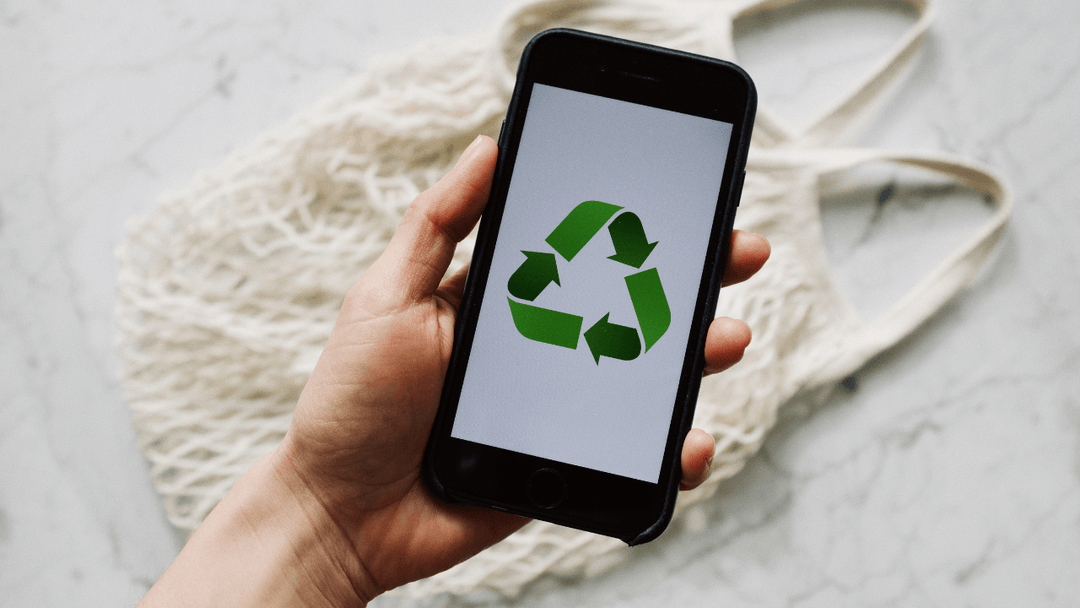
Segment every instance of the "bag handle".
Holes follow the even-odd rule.
[[[754,135],[759,144],[769,147],[790,143],[803,147],[816,147],[836,145],[845,136],[850,136],[855,127],[861,127],[881,102],[886,91],[898,80],[921,47],[935,15],[935,0],[905,0],[920,16],[886,56],[881,59],[865,76],[799,133],[769,110],[759,106]],[[789,5],[799,0],[763,0],[751,2],[734,13],[734,20]],[[736,57],[733,44],[729,56]]]
[[[896,163],[922,168],[953,177],[961,184],[991,197],[995,212],[963,244],[948,255],[925,277],[889,308],[851,334],[837,337],[846,343],[834,352],[844,353],[817,371],[817,380],[822,383],[839,380],[865,364],[869,359],[895,344],[912,332],[975,280],[1003,235],[1007,221],[1012,211],[1012,194],[1002,178],[983,165],[951,155],[854,149],[828,149],[808,152],[822,175],[877,161]]]
[[[667,43],[696,40],[705,47],[696,50],[737,60],[732,37],[732,22],[736,19],[793,4],[796,0],[751,0],[733,8],[692,0],[679,1],[635,0],[616,2],[609,0],[520,0],[504,10],[494,31],[496,42],[492,51],[490,67],[494,83],[507,94],[513,89],[516,66],[507,63],[510,58],[515,62],[524,34],[537,32],[557,24],[588,29],[612,29],[618,31],[625,28],[633,28],[641,32],[666,32],[671,39]],[[886,91],[898,80],[921,46],[934,17],[936,0],[905,0],[920,16],[889,52],[860,80],[802,131],[797,132],[767,108],[759,106],[754,132],[754,142],[767,148],[790,143],[803,147],[833,146],[867,120],[882,100]]]

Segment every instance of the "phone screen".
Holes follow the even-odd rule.
[[[722,182],[733,124],[537,83],[532,90],[451,433],[452,437],[652,483],[658,483]]]

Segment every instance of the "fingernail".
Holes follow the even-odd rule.
[[[459,163],[464,161],[470,158],[476,152],[483,137],[482,135],[478,135],[470,144],[464,151],[459,159]]]

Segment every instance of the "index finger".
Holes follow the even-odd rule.
[[[723,286],[733,285],[747,280],[759,270],[769,258],[771,251],[771,246],[768,240],[759,234],[740,230],[733,230],[729,254],[723,278]]]

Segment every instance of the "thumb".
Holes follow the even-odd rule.
[[[375,275],[371,277],[383,285],[384,294],[394,294],[400,303],[410,303],[428,297],[436,291],[451,261],[456,246],[475,226],[487,202],[493,177],[497,155],[497,145],[490,137],[479,136],[464,152],[452,170],[435,185],[417,197],[406,212],[387,248],[370,270]]]

